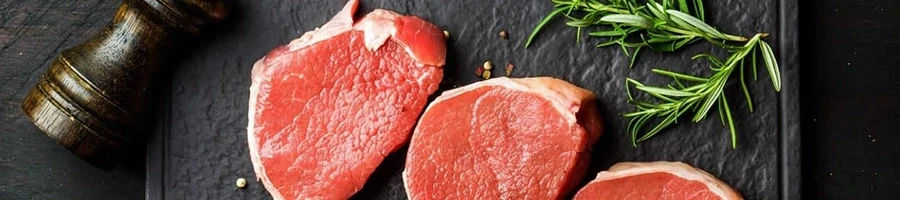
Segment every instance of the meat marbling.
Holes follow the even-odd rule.
[[[346,199],[361,189],[369,176],[388,154],[400,148],[408,139],[416,120],[426,103],[427,97],[435,91],[442,78],[446,47],[442,31],[432,24],[414,16],[403,16],[387,10],[376,10],[357,20],[352,17],[359,1],[351,0],[336,16],[318,29],[308,32],[286,45],[275,48],[254,64],[252,69],[249,106],[248,140],[251,158],[257,177],[275,199]]]
[[[594,93],[558,79],[545,77],[512,79],[502,77],[479,82],[445,92],[429,105],[415,129],[407,156],[403,178],[409,198],[413,200],[434,199],[560,199],[581,180],[589,162],[589,149],[602,132],[602,123],[597,111]]]
[[[596,200],[600,199],[609,200],[643,199],[648,200],[739,200],[744,198],[729,186],[709,173],[680,162],[653,162],[647,163],[626,162],[613,165],[608,171],[600,172],[595,179],[580,190],[573,200]]]

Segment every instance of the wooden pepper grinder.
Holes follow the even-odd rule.
[[[229,4],[223,0],[124,0],[112,20],[100,33],[84,43],[62,52],[50,66],[23,102],[23,108],[34,124],[48,136],[81,158],[103,169],[110,169],[118,163],[118,159],[133,139],[145,136],[149,128],[151,101],[157,80],[165,64],[189,39],[199,36],[203,29],[216,22],[223,20],[229,11]]]

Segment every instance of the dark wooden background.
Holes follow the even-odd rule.
[[[900,4],[892,0],[850,1],[823,0],[812,2],[801,2],[801,91],[803,122],[803,186],[805,199],[900,199],[900,90]],[[72,1],[62,0],[0,0],[0,199],[139,199],[144,197],[145,173],[143,158],[138,157],[111,172],[101,171],[79,160],[41,134],[24,116],[20,108],[20,102],[50,61],[62,50],[73,46],[87,39],[107,24],[119,1],[87,0]]]
[[[0,0],[0,199],[138,199],[144,197],[144,171],[143,158],[139,157],[129,161],[128,167],[120,167],[111,172],[102,171],[82,161],[44,135],[25,117],[21,107],[21,101],[45,70],[47,65],[63,50],[83,42],[98,32],[111,18],[120,1],[96,0],[80,0],[76,1],[64,0]]]

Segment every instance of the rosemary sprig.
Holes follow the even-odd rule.
[[[645,5],[641,6],[634,0],[610,0],[605,2],[600,0],[551,0],[557,8],[540,21],[524,45],[528,47],[545,25],[556,17],[561,15],[567,18],[567,25],[578,29],[576,40],[580,40],[581,30],[586,27],[597,26],[610,26],[612,30],[589,32],[589,36],[607,38],[606,42],[597,43],[598,47],[618,45],[634,60],[641,48],[648,47],[654,50],[664,52],[673,52],[687,45],[704,39],[720,46],[726,41],[739,42],[748,40],[743,37],[726,34],[719,31],[703,22],[704,15],[702,0],[691,0],[692,9],[689,5],[688,0],[664,0],[660,4],[652,0]],[[633,52],[629,53],[628,48],[634,48]]]
[[[713,74],[709,77],[705,78],[659,69],[651,69],[655,73],[673,78],[673,83],[663,87],[648,86],[632,78],[626,78],[626,90],[628,94],[628,102],[636,107],[636,111],[624,114],[629,120],[627,131],[631,134],[633,145],[650,138],[674,123],[683,115],[691,111],[693,115],[692,121],[698,122],[705,118],[715,104],[723,125],[727,125],[731,133],[732,147],[736,148],[735,125],[729,103],[725,97],[724,88],[732,74],[737,70],[743,92],[752,113],[753,106],[744,75],[745,58],[750,55],[752,75],[756,80],[757,52],[761,55],[776,91],[780,91],[781,85],[780,71],[771,47],[763,40],[768,34],[760,33],[749,39],[724,33],[703,22],[705,17],[702,0],[664,0],[660,3],[651,0],[644,5],[637,4],[637,0],[551,0],[557,8],[539,22],[526,43],[526,47],[530,44],[544,26],[557,16],[563,16],[568,19],[566,25],[577,28],[579,35],[583,28],[598,26],[612,28],[611,30],[592,32],[588,35],[609,39],[596,45],[602,47],[618,44],[631,59],[631,66],[635,61],[637,55],[643,47],[662,52],[673,52],[687,45],[703,40],[728,50],[730,55],[724,62],[709,54],[698,54],[692,59],[704,59],[708,61]],[[631,92],[631,86],[640,91],[656,98],[653,102],[635,100]],[[657,121],[655,126],[640,134],[653,121]],[[732,45],[735,43],[743,43],[743,45]],[[630,54],[628,49],[634,49]]]
[[[714,72],[712,76],[705,78],[653,68],[654,73],[672,78],[675,85],[671,84],[666,87],[654,87],[645,85],[640,82],[630,78],[626,79],[626,89],[628,93],[628,102],[636,106],[636,111],[622,115],[630,119],[627,129],[633,139],[633,146],[637,143],[648,139],[667,127],[676,122],[679,117],[690,111],[694,113],[692,121],[697,122],[705,118],[714,105],[717,104],[723,125],[727,124],[731,133],[732,146],[736,148],[735,125],[729,103],[725,97],[724,88],[730,76],[737,70],[741,83],[743,92],[752,112],[752,100],[744,80],[744,60],[747,56],[754,55],[759,51],[763,56],[764,60],[771,61],[775,60],[768,45],[760,39],[767,34],[757,34],[744,45],[730,50],[731,56],[723,62],[707,54],[702,54],[692,57],[696,59],[705,59],[710,62],[710,67]],[[777,63],[768,61],[765,65],[771,76],[776,89],[780,90],[780,78]],[[631,92],[630,86],[662,101],[662,103],[657,103],[635,100]],[[639,134],[643,127],[646,127],[652,118],[661,118],[652,129],[643,134]]]

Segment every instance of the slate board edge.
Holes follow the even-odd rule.
[[[801,148],[800,111],[799,86],[800,88],[799,73],[799,40],[797,33],[799,29],[797,0],[781,0],[779,3],[779,55],[778,55],[782,73],[783,89],[778,95],[780,103],[779,107],[780,113],[780,122],[779,127],[781,139],[780,140],[779,176],[781,185],[779,193],[780,199],[784,200],[793,199],[801,199],[801,159],[800,154]],[[791,77],[786,79],[783,77]]]
[[[779,32],[778,43],[778,55],[782,73],[783,89],[778,95],[779,101],[779,123],[778,128],[780,137],[778,167],[779,179],[778,195],[782,200],[801,199],[801,171],[800,154],[801,144],[799,88],[799,52],[797,32],[798,33],[797,0],[780,0],[778,6],[779,10],[778,15]],[[168,167],[166,163],[169,135],[171,131],[166,128],[152,131],[147,143],[146,190],[145,198],[149,200],[160,200],[165,199],[165,171]],[[171,127],[171,93],[164,89],[160,94],[162,98],[159,108],[161,117],[157,127]],[[171,89],[171,80],[164,88]]]
[[[167,88],[160,92],[160,102],[158,107],[159,111],[158,123],[157,127],[165,127],[152,131],[147,140],[146,175],[145,186],[146,190],[145,199],[150,200],[160,200],[165,199],[165,169],[167,169],[166,160],[169,156],[166,154],[169,144],[168,140],[170,132],[171,118],[171,94],[170,90],[172,85],[170,80],[161,88]]]

